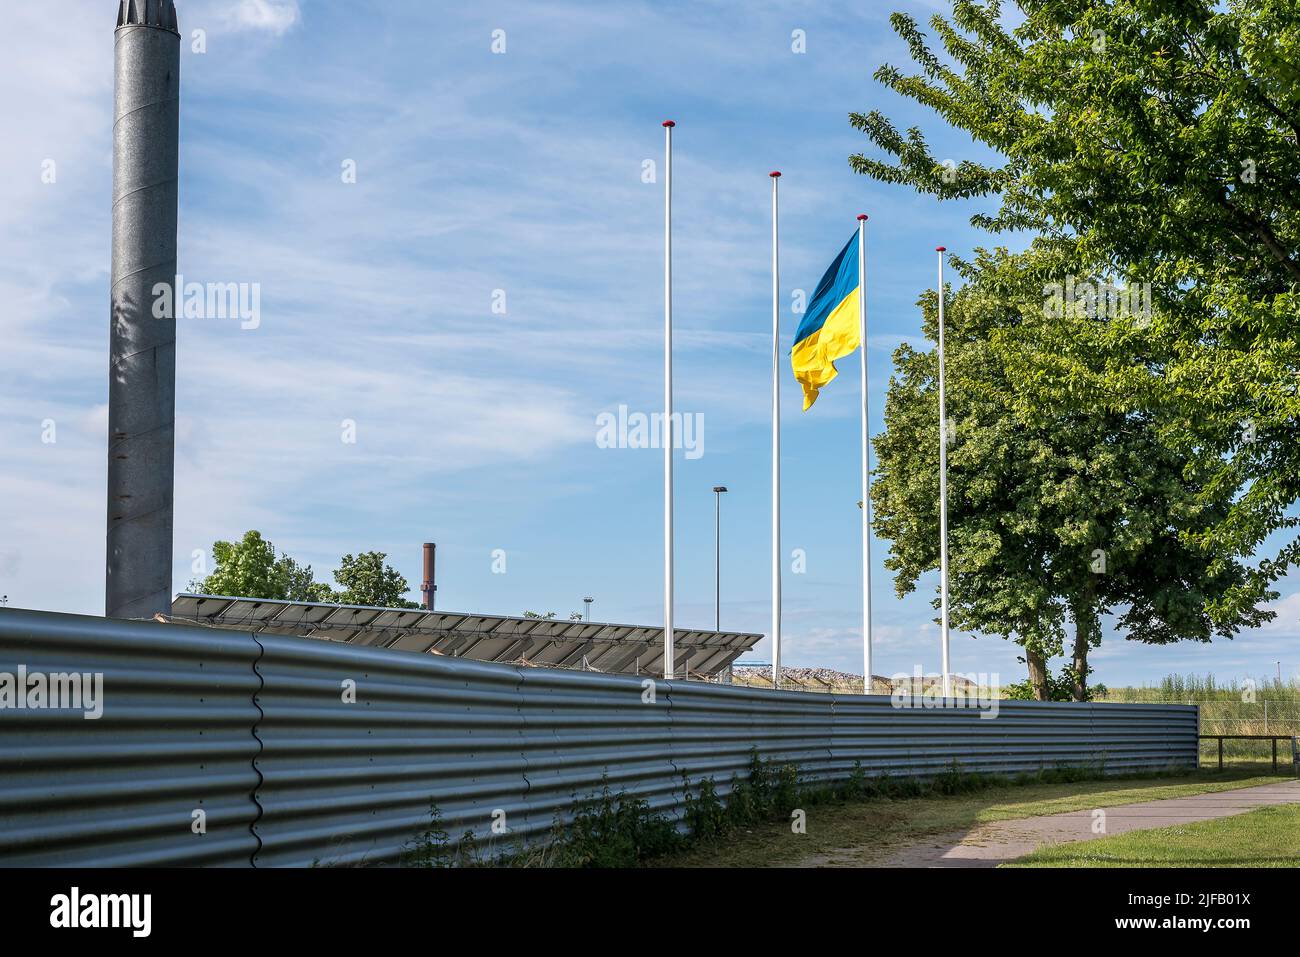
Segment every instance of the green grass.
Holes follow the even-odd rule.
[[[1257,700],[1269,699],[1283,705],[1300,703],[1300,681],[1265,676],[1254,680],[1251,686],[1234,679],[1224,682],[1211,673],[1204,676],[1171,674],[1163,678],[1157,685],[1138,688],[1111,687],[1103,700],[1120,701],[1178,703],[1241,702],[1248,696]]]
[[[1212,675],[1168,675],[1155,686],[1112,688],[1097,700],[1104,702],[1191,703],[1200,705],[1200,732],[1204,734],[1259,734],[1292,735],[1300,734],[1300,681],[1262,677],[1249,684],[1235,680],[1223,681]],[[1271,753],[1267,742],[1226,741],[1225,755],[1243,760],[1268,761]],[[1217,761],[1217,745],[1213,742],[1202,742],[1202,760]],[[1290,745],[1279,741],[1280,763],[1290,764]]]
[[[1231,817],[1135,832],[1096,840],[1061,844],[1042,849],[1003,867],[1300,867],[1300,804],[1266,807]]]
[[[1092,780],[1058,783],[999,785],[972,793],[899,799],[856,800],[807,807],[807,833],[794,835],[786,822],[756,825],[731,832],[724,841],[704,843],[654,862],[659,865],[689,867],[744,867],[785,866],[807,862],[867,866],[897,847],[931,835],[967,829],[982,823],[1201,794],[1271,783],[1280,778],[1241,770],[1202,771],[1193,774]]]

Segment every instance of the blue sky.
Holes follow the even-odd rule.
[[[704,416],[704,455],[677,459],[677,624],[709,628],[713,619],[712,485],[724,484],[723,624],[732,630],[768,631],[770,169],[782,169],[782,340],[793,335],[792,290],[811,290],[864,211],[868,213],[870,398],[877,430],[894,347],[920,335],[915,299],[934,282],[935,244],[961,254],[990,239],[967,224],[974,207],[940,204],[851,174],[845,158],[869,145],[847,125],[848,111],[882,107],[903,126],[922,125],[938,153],[959,160],[985,154],[870,79],[880,62],[908,63],[886,19],[894,8],[927,18],[941,3],[491,3],[462,7],[401,0],[178,0],[183,41],[180,270],[189,280],[259,284],[260,325],[211,318],[179,322],[175,588],[189,582],[193,552],[254,527],[327,579],[341,553],[380,548],[418,588],[421,541],[439,543],[439,607],[469,612],[577,611],[592,594],[595,619],[650,624],[662,621],[661,452],[596,447],[597,414],[659,409],[662,389],[662,183],[642,183],[643,161],[662,162],[662,119],[674,118],[675,379],[677,409]],[[15,606],[102,613],[113,1],[71,0],[58,20],[18,4],[0,46],[7,146],[0,156],[0,589]],[[783,381],[784,551],[805,550],[807,572],[785,575],[785,661],[860,670],[857,359],[849,358],[812,413],[802,414],[794,380]],[[1270,627],[1208,646],[1146,647],[1110,636],[1097,655],[1098,679],[1113,684],[1150,682],[1174,670],[1242,677],[1300,670],[1294,650],[1300,599],[1292,580]],[[897,600],[875,544],[876,672],[938,669],[938,640],[924,580],[919,594]],[[1012,644],[954,634],[953,668],[1021,677]],[[493,290],[505,290],[506,314],[492,313]],[[356,443],[341,442],[342,421],[356,422]],[[493,574],[493,551],[505,551],[506,573]],[[505,53],[492,53],[493,30],[504,30]],[[805,31],[806,53],[792,52],[794,30]],[[193,52],[193,30],[205,31],[206,53]],[[55,161],[56,182],[41,182],[45,161]],[[41,441],[45,420],[54,421],[56,442]]]

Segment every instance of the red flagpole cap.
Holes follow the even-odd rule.
[[[774,178],[778,178],[782,175],[780,171],[773,171],[769,173],[770,177]]]
[[[662,123],[663,127],[670,128],[675,127],[675,122],[671,120],[667,120]]]
[[[865,214],[860,214],[856,217],[860,221],[864,221],[868,220],[868,216]]]
[[[942,246],[938,246],[937,248],[936,246],[936,251],[941,253],[946,251],[946,247]]]

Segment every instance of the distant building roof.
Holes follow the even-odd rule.
[[[289,635],[489,661],[564,668],[584,667],[604,673],[663,674],[663,628],[568,620],[484,615],[452,612],[274,600],[182,593],[173,598],[171,618],[219,628]],[[763,635],[674,628],[676,674],[713,676],[754,646]]]

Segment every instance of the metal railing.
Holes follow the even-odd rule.
[[[684,782],[712,778],[723,797],[754,754],[777,765],[794,765],[805,782],[845,781],[858,766],[868,775],[928,776],[953,768],[1002,774],[1085,764],[1111,771],[1197,767],[1197,708],[1175,705],[1117,705],[1000,701],[994,719],[973,708],[893,707],[888,697],[801,693],[505,665],[266,634],[3,609],[0,613],[0,673],[101,673],[104,714],[90,721],[73,709],[0,710],[0,864],[295,866],[393,861],[436,812],[453,840],[470,830],[483,847],[544,839],[556,821],[571,819],[576,802],[605,788],[643,798],[651,808],[680,819]]]
[[[1278,748],[1278,741],[1287,741],[1291,746],[1291,763],[1300,776],[1300,739],[1293,735],[1209,734],[1199,734],[1198,740],[1217,740],[1217,766],[1219,771],[1224,769],[1224,740],[1245,740],[1249,741],[1266,740],[1271,742],[1271,759],[1273,772],[1277,772],[1279,767]]]

